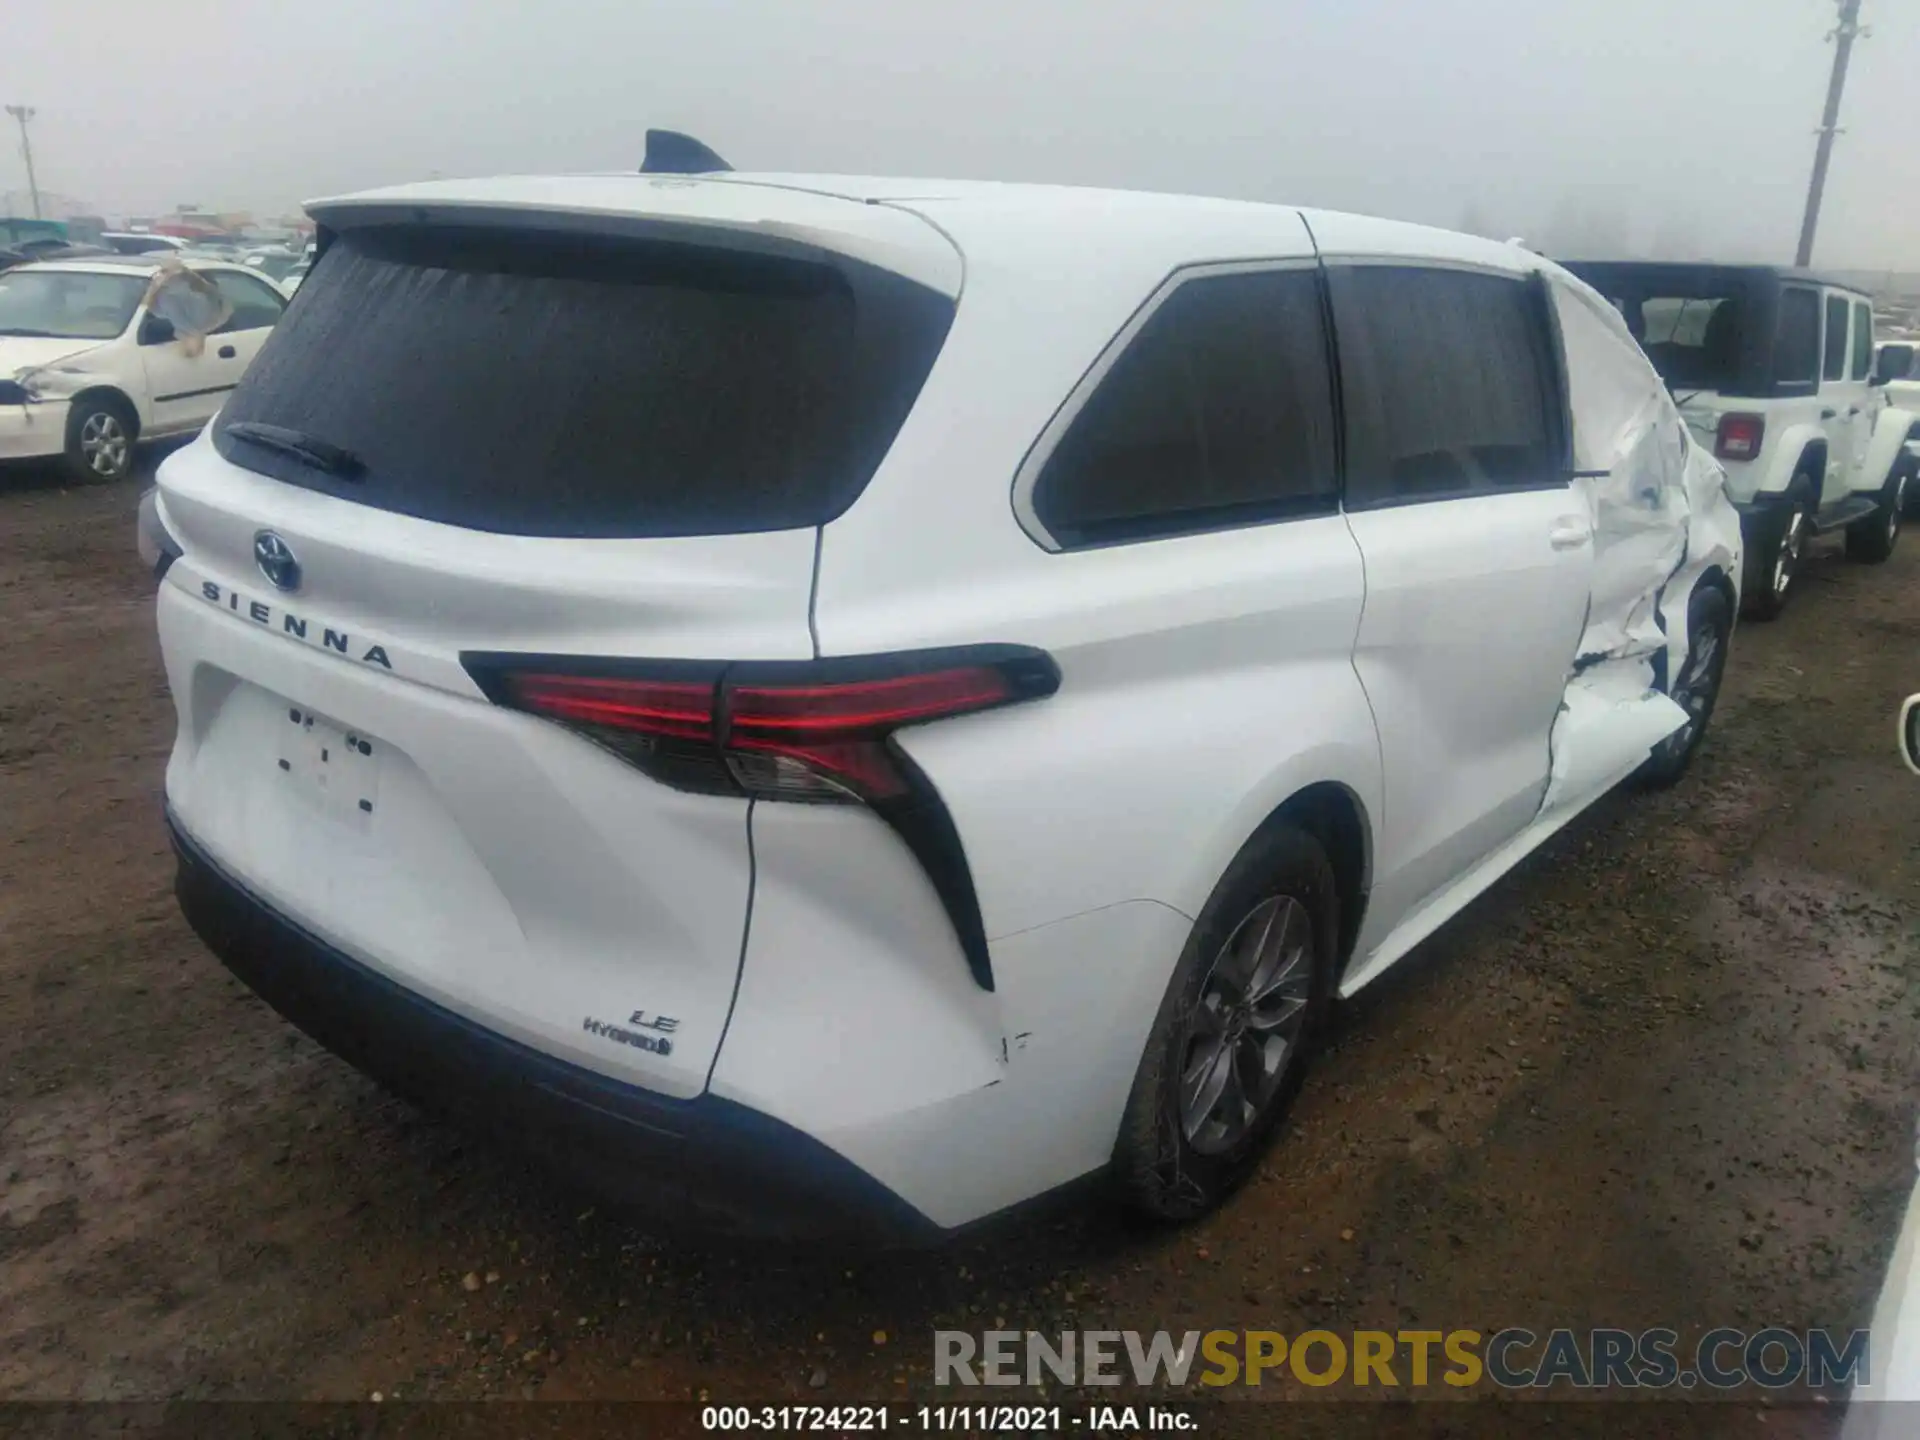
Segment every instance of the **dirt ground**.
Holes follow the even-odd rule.
[[[172,720],[132,534],[135,488],[66,490],[52,474],[0,475],[0,1399],[930,1399],[933,1329],[1436,1328],[1865,1326],[1910,1182],[1920,1084],[1919,783],[1898,767],[1892,717],[1920,680],[1920,533],[1883,569],[1852,566],[1824,544],[1784,619],[1739,630],[1721,711],[1694,775],[1669,795],[1615,797],[1570,829],[1348,1010],[1265,1172],[1219,1216],[1185,1233],[1144,1233],[1089,1208],[938,1254],[878,1258],[736,1250],[657,1238],[557,1187],[487,1141],[411,1111],[305,1040],[227,975],[177,918],[159,806]],[[1727,1433],[1826,1433],[1838,1406],[1772,1413],[1751,1401],[1717,1407]],[[1456,1424],[1458,1406],[1421,1406],[1421,1433]]]

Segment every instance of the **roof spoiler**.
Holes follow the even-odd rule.
[[[708,146],[688,135],[670,130],[648,129],[646,133],[646,151],[639,173],[656,174],[695,174],[729,172],[733,168]]]

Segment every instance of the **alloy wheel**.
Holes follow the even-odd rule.
[[[1178,1103],[1182,1133],[1196,1152],[1209,1155],[1232,1151],[1256,1126],[1297,1058],[1313,983],[1313,927],[1307,908],[1291,895],[1278,895],[1262,901],[1235,928],[1214,959],[1186,1025],[1180,1049]]]
[[[1792,582],[1804,549],[1805,539],[1806,514],[1804,508],[1796,507],[1792,512],[1777,549],[1773,570],[1772,583],[1773,594],[1778,599],[1786,594]]]
[[[130,450],[130,443],[125,427],[117,416],[105,411],[97,411],[86,418],[82,424],[79,436],[80,448],[90,471],[101,478],[117,478],[126,472]]]
[[[1680,729],[1660,743],[1657,752],[1663,759],[1673,759],[1685,754],[1697,738],[1711,709],[1719,685],[1724,639],[1713,626],[1703,624],[1688,636],[1688,655],[1679,677],[1669,691],[1670,698],[1686,712],[1687,720]]]

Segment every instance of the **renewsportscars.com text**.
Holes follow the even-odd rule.
[[[1871,1383],[1870,1338],[1867,1331],[1715,1328],[1686,1346],[1673,1329],[1554,1329],[1541,1334],[1515,1326],[1486,1335],[1477,1330],[1311,1330],[1294,1335],[1262,1330],[1057,1332],[1014,1331],[934,1332],[934,1381],[942,1386],[1109,1385],[1219,1387],[1291,1380],[1306,1385],[1396,1388],[1469,1387],[1486,1382],[1503,1389],[1732,1389],[1746,1384],[1771,1389],[1800,1385],[1815,1388]]]

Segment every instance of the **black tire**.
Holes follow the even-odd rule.
[[[1896,466],[1883,487],[1879,506],[1874,513],[1848,526],[1845,533],[1845,547],[1848,558],[1856,562],[1874,564],[1883,563],[1890,558],[1897,544],[1909,486],[1910,464],[1903,458]]]
[[[1753,619],[1767,621],[1776,618],[1783,611],[1795,585],[1811,535],[1814,513],[1815,480],[1808,472],[1797,472],[1787,491],[1790,498],[1777,533],[1747,556],[1742,589],[1745,612]]]
[[[73,402],[68,415],[64,461],[71,476],[85,484],[111,483],[125,479],[132,473],[139,419],[127,403],[115,395],[86,395]]]
[[[1677,783],[1686,772],[1703,741],[1720,693],[1732,631],[1733,609],[1725,592],[1717,586],[1703,584],[1694,591],[1688,607],[1688,656],[1675,683],[1667,691],[1692,717],[1688,726],[1657,746],[1634,778],[1645,789],[1665,789]]]
[[[1162,1222],[1191,1221],[1216,1207],[1252,1172],[1297,1092],[1332,1001],[1338,926],[1337,888],[1328,856],[1316,839],[1288,825],[1274,822],[1251,839],[1223,876],[1195,924],[1168,986],[1136,1074],[1114,1151],[1113,1174],[1127,1208]],[[1223,1050],[1224,1078],[1232,1093],[1220,1092],[1195,1127],[1188,1111],[1200,1112],[1205,1085],[1183,1086],[1183,1075],[1198,1075],[1210,1049],[1216,1060]],[[1222,994],[1238,982],[1241,968],[1275,981],[1265,1000],[1227,1006]],[[1266,966],[1246,955],[1262,916],[1284,929],[1271,937],[1273,956]],[[1231,1096],[1252,1087],[1260,1093],[1256,1103],[1234,1106]]]

